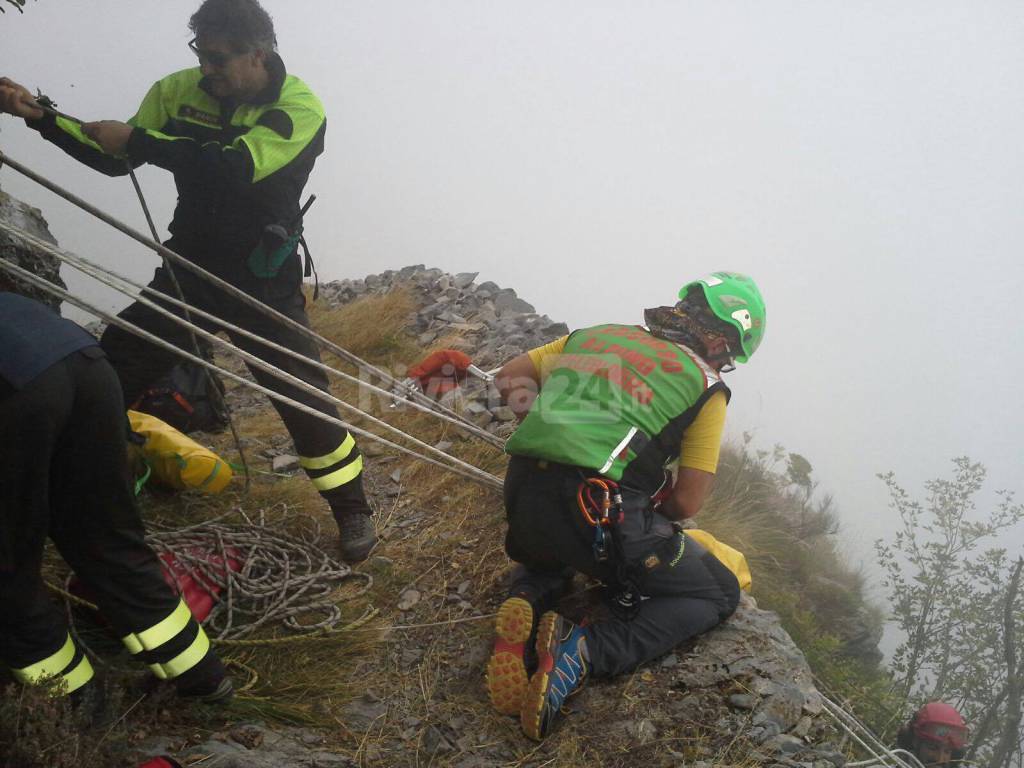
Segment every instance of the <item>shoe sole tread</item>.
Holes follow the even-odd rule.
[[[559,643],[558,631],[561,619],[555,612],[548,612],[543,615],[539,623],[535,647],[538,659],[538,669],[530,679],[524,695],[520,712],[521,727],[526,735],[533,740],[540,741],[547,735],[544,718],[550,673],[554,666],[553,650]]]
[[[489,698],[495,710],[504,715],[519,715],[522,701],[528,682],[528,678],[524,661],[525,644],[532,632],[533,610],[529,602],[521,598],[509,598],[500,607],[495,621],[496,643],[486,669],[486,682]]]

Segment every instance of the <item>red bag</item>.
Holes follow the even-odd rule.
[[[162,562],[164,580],[179,592],[197,621],[202,623],[210,613],[217,600],[222,588],[208,577],[197,571],[193,573],[186,565],[170,553],[163,553],[158,556]],[[199,546],[184,548],[182,553],[197,559],[204,559],[212,566],[224,575],[224,559],[218,555],[210,552]],[[227,567],[236,572],[241,570],[242,562],[237,559],[238,551],[231,547],[226,547]]]

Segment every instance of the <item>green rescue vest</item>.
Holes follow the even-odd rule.
[[[719,389],[731,395],[717,373],[691,349],[655,337],[641,327],[610,324],[579,330],[570,335],[524,421],[507,442],[505,452],[594,470],[626,486],[653,493],[663,483],[665,464],[678,458],[683,431],[691,423],[707,399]]]

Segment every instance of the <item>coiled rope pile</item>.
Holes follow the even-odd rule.
[[[373,584],[372,575],[356,571],[321,548],[322,533],[319,521],[282,503],[269,510],[263,509],[254,517],[238,508],[213,520],[178,529],[151,523],[145,540],[160,555],[169,555],[175,564],[168,569],[180,584],[185,574],[214,598],[212,608],[203,625],[212,642],[219,646],[264,646],[290,644],[351,631],[373,619],[379,611],[370,606],[356,619],[344,623],[341,605],[366,594]],[[73,603],[96,611],[97,606],[69,590],[47,585],[66,600],[70,630],[94,660],[103,661],[89,646],[71,608]],[[250,639],[253,633],[276,625],[298,633],[271,638]],[[242,520],[228,523],[227,518],[236,515]]]
[[[323,550],[318,544],[321,539],[320,523],[314,518],[291,512],[287,505],[280,504],[282,516],[274,515],[273,527],[268,522],[267,510],[261,510],[255,519],[239,509],[243,523],[228,523],[220,519],[174,530],[153,526],[146,540],[158,553],[171,555],[197,584],[220,588],[220,596],[203,625],[213,641],[238,640],[276,622],[293,631],[323,634],[338,631],[342,620],[341,603],[360,597],[372,587],[372,575],[355,571]],[[350,580],[362,581],[360,587],[340,593]],[[237,571],[227,565],[231,560],[239,566]],[[293,533],[282,533],[284,527]]]

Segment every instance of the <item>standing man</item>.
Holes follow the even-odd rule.
[[[188,44],[200,65],[169,75],[152,86],[134,117],[126,123],[107,120],[82,125],[41,110],[25,87],[0,77],[0,109],[25,118],[28,125],[73,157],[108,176],[127,174],[129,167],[149,163],[172,172],[179,196],[166,246],[294,320],[308,326],[297,241],[301,228],[300,196],[317,157],[323,152],[326,121],[322,105],[305,83],[287,72],[277,52],[272,19],[256,0],[205,0],[188,23],[196,37]],[[272,400],[290,434],[309,478],[330,506],[341,532],[341,556],[352,563],[365,558],[377,540],[361,480],[362,458],[352,436],[342,429]],[[314,342],[260,314],[184,269],[174,270],[187,301],[319,363],[319,352]],[[171,369],[178,357],[112,325],[100,342],[118,375],[126,404],[134,402],[148,385]],[[239,337],[232,338],[236,345],[326,392],[329,383],[323,371]],[[187,330],[136,302],[119,316],[187,350],[191,344]],[[260,384],[337,418],[336,408],[257,369],[250,370]],[[170,274],[160,266],[149,287],[174,296]]]
[[[505,480],[506,552],[518,564],[511,594],[498,611],[496,644],[487,669],[487,688],[496,710],[519,715],[525,734],[539,740],[548,734],[564,702],[590,676],[611,676],[628,672],[728,618],[739,602],[737,576],[675,522],[696,515],[710,489],[716,469],[729,392],[719,375],[736,361],[745,363],[759,345],[765,329],[765,307],[758,288],[747,275],[717,271],[682,287],[677,305],[645,310],[646,327],[610,324],[586,328],[511,360],[496,376],[496,386],[522,422],[505,447],[511,457]],[[602,581],[609,588],[613,618],[580,626],[549,609],[574,570]],[[536,630],[535,659],[525,645]],[[675,486],[667,480],[665,469],[676,466]],[[536,662],[536,671],[528,678],[528,659]]]
[[[95,594],[100,611],[128,649],[161,679],[175,682],[179,694],[215,702],[232,696],[232,684],[203,630],[186,605],[164,581],[157,556],[144,540],[144,530],[127,475],[125,411],[115,374],[93,336],[36,301],[7,291],[0,273],[0,423],[5,437],[0,443],[0,629],[0,659],[20,682],[29,684],[54,676],[68,694],[84,689],[94,676],[91,663],[69,634],[64,615],[48,597],[40,572],[45,542],[48,536],[84,584]]]

